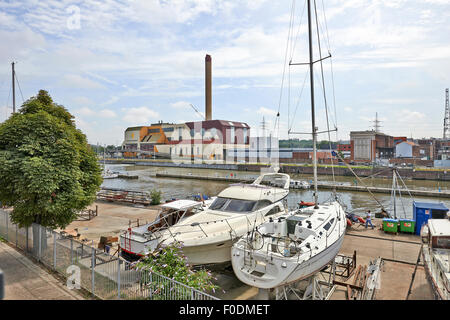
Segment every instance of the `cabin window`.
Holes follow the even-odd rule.
[[[252,211],[255,206],[256,202],[256,201],[243,200],[231,199],[227,206],[224,209],[224,211],[233,212],[247,212]]]
[[[249,212],[254,210],[255,206],[258,202],[256,201],[233,199],[218,197],[211,205],[208,209],[229,212]]]
[[[228,200],[227,198],[223,198],[219,197],[211,204],[210,209],[213,210],[221,210],[227,202]]]
[[[332,218],[326,225],[325,223],[324,229],[328,231],[332,225],[334,221],[334,218]]]
[[[280,212],[281,210],[279,206],[276,206],[272,208],[266,215],[266,216],[275,214]]]
[[[260,209],[268,206],[272,204],[272,202],[268,200],[259,200],[256,205],[255,210],[259,210]]]

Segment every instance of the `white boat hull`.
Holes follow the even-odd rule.
[[[254,274],[254,270],[259,271],[254,267],[246,267],[244,260],[244,251],[242,247],[233,247],[232,252],[232,263],[234,271],[239,280],[249,285],[264,289],[273,288],[288,284],[292,282],[304,279],[319,271],[334,259],[339,252],[344,239],[344,233],[340,238],[324,250],[316,254],[306,261],[300,264],[289,262],[289,258],[281,258],[272,256],[270,259],[265,259],[266,268],[271,270],[262,276],[258,276],[258,272]],[[253,255],[254,259],[261,261],[265,258],[261,256]],[[285,268],[282,267],[283,262],[287,262]]]

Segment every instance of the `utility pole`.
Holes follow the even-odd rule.
[[[12,65],[12,92],[13,108],[13,115],[15,112],[15,72],[14,67],[15,63],[13,60]]]
[[[445,101],[445,111],[443,137],[444,140],[449,139],[450,139],[450,116],[449,97],[449,90],[448,87],[445,91],[445,96],[446,94]]]
[[[373,120],[374,124],[374,128],[376,133],[379,133],[380,131],[381,124],[380,126],[381,121],[379,119],[378,121],[378,116],[376,111],[376,117],[374,121]]]

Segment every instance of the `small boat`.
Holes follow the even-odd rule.
[[[242,236],[257,226],[269,220],[269,217],[275,218],[287,212],[286,199],[289,192],[290,175],[279,173],[275,172],[261,174],[252,184],[232,184],[221,192],[210,206],[202,212],[186,218],[183,222],[166,229],[161,236],[161,245],[168,245],[175,242],[181,242],[183,246],[183,252],[191,265],[229,265],[231,258],[231,246]]]
[[[450,300],[450,216],[446,219],[429,219],[426,225],[425,223],[421,230],[421,236],[423,244],[422,249],[422,255],[427,276],[427,277],[433,288],[437,299],[442,300]]]
[[[300,200],[299,207],[299,208],[303,208],[311,206],[313,206],[316,204],[313,202],[306,202],[302,200],[301,202]]]
[[[106,169],[102,174],[102,178],[105,179],[112,179],[117,178],[120,176],[116,173],[112,172],[108,169]]]
[[[310,188],[310,184],[306,181],[302,180],[291,180],[290,183],[290,188],[295,189],[308,189]]]
[[[153,222],[140,226],[132,228],[129,228],[120,235],[120,246],[122,256],[128,260],[136,260],[154,251],[154,249],[158,246],[160,237],[163,231],[172,226],[181,222],[188,217],[196,214],[206,209],[215,199],[210,199],[202,202],[191,200],[179,200],[171,201],[162,205],[157,217]]]

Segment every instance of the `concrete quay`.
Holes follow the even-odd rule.
[[[334,189],[342,191],[368,192],[368,190],[373,193],[378,193],[391,194],[392,190],[391,188],[377,187],[372,187],[356,186],[340,184],[333,184],[321,183],[317,183],[318,189],[322,189],[327,190]],[[178,174],[160,173],[156,173],[156,177],[165,178],[195,179],[200,180],[220,181],[225,182],[242,182],[247,183],[254,181],[250,179],[235,178],[214,176],[204,176],[192,175]],[[450,198],[450,192],[441,191],[443,192],[436,191],[422,190],[409,190],[403,189],[404,194],[410,193],[412,196],[429,197],[446,198]]]
[[[270,167],[270,164],[246,163],[238,163],[232,162],[224,163],[220,163],[216,160],[201,160],[201,162],[193,162],[189,159],[117,159],[107,159],[105,162],[109,164],[128,164],[140,166],[168,167],[179,168],[188,168],[207,169],[230,170],[248,172],[260,172],[261,169]],[[421,180],[450,181],[450,168],[397,168],[399,175],[405,179]],[[392,179],[392,172],[391,168],[383,167],[375,167],[365,166],[363,167],[353,166],[352,169],[359,177],[366,177],[374,175],[381,178],[387,178]],[[314,170],[311,164],[299,163],[279,163],[281,173],[290,173],[312,175]],[[354,176],[352,172],[344,165],[335,165],[333,169],[330,165],[326,165],[320,164],[317,169],[318,175],[331,175],[333,171],[336,176]]]

